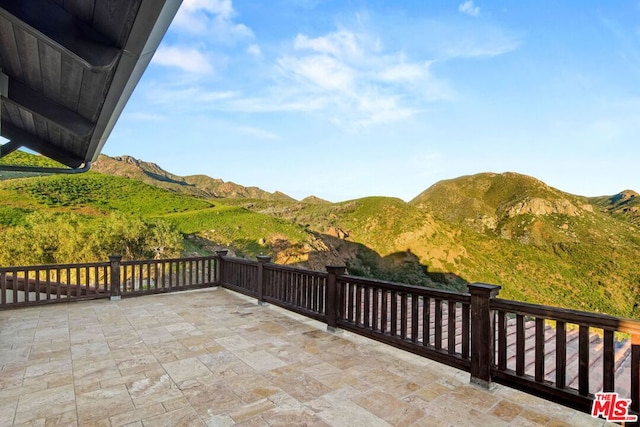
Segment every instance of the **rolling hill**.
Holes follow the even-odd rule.
[[[501,297],[640,318],[640,273],[636,265],[640,255],[640,230],[637,219],[638,194],[629,190],[613,196],[590,198],[565,193],[531,177],[514,173],[484,173],[437,182],[409,202],[389,197],[369,197],[332,204],[311,196],[298,202],[280,193],[268,193],[253,187],[235,188],[219,179],[176,176],[155,165],[124,156],[118,159],[101,158],[103,166],[84,175],[34,177],[0,180],[0,228],[19,226],[23,217],[34,210],[71,211],[93,218],[116,210],[131,216],[162,219],[171,222],[185,235],[190,253],[206,253],[221,247],[229,247],[239,255],[271,254],[276,262],[321,269],[330,264],[345,263],[351,273],[420,285],[464,289],[467,282],[495,283],[502,286]]]
[[[226,182],[221,179],[212,178],[205,175],[178,176],[166,171],[156,164],[136,159],[130,156],[121,156],[111,157],[102,154],[92,166],[92,171],[107,175],[118,176],[139,180],[146,183],[180,193],[207,198],[248,198],[272,200],[294,200],[281,192],[270,193],[257,187],[246,187],[230,182]]]

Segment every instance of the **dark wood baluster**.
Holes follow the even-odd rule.
[[[382,293],[381,316],[381,332],[383,333],[387,332],[388,328],[387,326],[388,318],[388,296],[389,292],[383,289]]]
[[[423,297],[422,319],[423,323],[423,331],[422,342],[423,346],[430,345],[430,331],[431,303],[431,299],[428,297]]]
[[[516,373],[519,377],[524,375],[525,358],[525,343],[524,320],[524,316],[520,314],[517,314],[516,319]]]
[[[371,325],[373,330],[379,330],[383,329],[379,327],[378,318],[379,314],[379,310],[381,310],[381,308],[379,302],[379,295],[380,291],[377,289],[373,289],[372,291],[373,295],[373,299],[372,320],[372,325]]]
[[[35,301],[40,301],[40,270],[36,270],[35,273],[35,281],[34,279],[35,285]]]
[[[448,354],[454,354],[455,352],[456,318],[456,303],[453,301],[448,301],[448,346]]]
[[[76,267],[75,272],[76,279],[75,282],[75,296],[79,298],[82,294],[83,287],[86,286],[82,283],[81,278],[81,271],[80,267]],[[25,278],[28,284],[28,275],[26,275]]]
[[[502,311],[498,311],[497,334],[497,351],[498,369],[502,371],[506,370],[507,358],[507,328],[506,313]]]
[[[356,290],[355,311],[355,322],[358,326],[362,324],[362,291],[363,289],[361,285],[356,285]]]
[[[182,281],[180,285],[180,286],[184,286],[186,283],[187,266],[186,262],[183,262],[182,265]]]
[[[61,270],[60,268],[56,268],[56,298],[57,300],[61,299]]]
[[[408,321],[407,316],[407,310],[408,306],[407,301],[408,295],[404,292],[400,294],[400,326],[401,332],[400,330],[400,335],[402,339],[407,339],[407,325]]]
[[[30,294],[29,290],[30,290],[29,276],[29,272],[30,271],[26,270],[23,272],[24,282],[23,288],[24,290],[24,302],[28,302],[30,298]],[[13,294],[17,293],[17,286]]]
[[[303,303],[303,307],[306,309],[311,310],[312,307],[311,300],[312,287],[311,287],[310,283],[313,278],[312,276],[305,275],[304,278],[304,282]]]
[[[614,335],[614,331],[610,330],[604,330],[604,334],[603,341],[604,339],[603,358],[603,392],[613,392],[615,384],[615,358]]]
[[[469,359],[470,355],[470,305],[466,304],[462,304],[462,357],[465,359]]]
[[[71,277],[71,270],[68,266],[64,269],[65,273],[65,282],[66,286],[65,290],[65,294],[68,300],[73,294],[73,291],[71,287],[71,282],[72,284]]]
[[[348,320],[352,322],[354,321],[354,299],[355,285],[351,283],[350,283],[346,286],[348,286]]]
[[[3,306],[8,304],[7,297],[8,284],[7,283],[7,273],[3,273],[1,274],[0,275],[0,302]],[[47,299],[49,299],[49,290],[47,287]]]
[[[581,324],[579,327],[579,373],[578,371],[579,381],[578,390],[580,395],[587,396],[589,392],[589,327]]]
[[[159,262],[154,264],[154,289],[158,289],[159,273],[160,270],[162,269],[158,268],[164,264],[163,262]],[[208,284],[209,283],[212,281],[208,280]]]
[[[555,363],[556,371],[556,387],[559,388],[564,389],[566,385],[566,348],[567,344],[566,339],[566,323],[563,321],[556,321],[556,359]]]
[[[363,312],[364,318],[364,325],[366,328],[370,328],[371,309],[370,304],[371,292],[371,288],[369,287],[364,287],[363,291],[364,293],[364,309],[363,307],[364,314]]]
[[[13,301],[14,303],[18,301],[18,273],[14,271],[14,272],[11,273],[11,278],[13,285]],[[58,299],[60,299],[60,295],[58,295]]]
[[[51,287],[52,283],[51,276],[51,270],[47,269],[45,274],[46,288],[46,300],[51,300]],[[4,297],[4,291],[3,293],[3,299]],[[3,303],[7,302],[3,300]]]
[[[544,319],[536,317],[535,322],[535,382],[541,382],[544,380],[545,366],[545,326]]]
[[[636,413],[640,412],[640,335],[632,335],[631,340],[632,344],[631,353],[631,401],[630,409]]]
[[[442,347],[442,300],[436,297],[435,301],[434,320],[435,348],[439,351]]]
[[[397,299],[397,292],[393,291],[391,291],[391,305],[390,309],[391,313],[391,329],[390,331],[392,336],[396,336],[397,334],[397,316],[398,312]]]
[[[411,341],[415,343],[419,342],[418,341],[419,333],[419,296],[414,294],[411,298]]]

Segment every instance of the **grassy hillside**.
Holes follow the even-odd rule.
[[[530,177],[510,173],[506,174],[479,174],[438,183],[410,202],[460,230],[458,241],[466,248],[467,254],[455,267],[459,273],[471,280],[503,284],[502,296],[547,304],[567,306],[629,316],[638,316],[640,275],[634,263],[640,254],[640,230],[628,222],[594,208],[586,198],[565,193]]]
[[[211,206],[210,202],[205,200],[173,193],[146,184],[140,181],[88,172],[80,175],[58,175],[7,180],[0,182],[0,196],[5,207],[21,208],[30,210],[42,208],[65,208],[65,210],[83,210],[89,213],[104,213],[115,210],[131,215],[156,216],[168,213],[200,209]]]
[[[591,205],[589,199],[562,192],[530,177],[513,173],[499,174],[487,173],[447,180],[436,184],[408,203],[398,199],[383,197],[371,197],[334,204],[306,202],[281,204],[264,201],[227,201],[261,213],[275,216],[302,224],[314,231],[342,242],[362,245],[359,249],[333,244],[353,271],[378,274],[385,264],[396,269],[407,267],[413,259],[423,267],[431,280],[447,281],[457,286],[464,282],[483,282],[503,285],[501,297],[633,317],[638,317],[640,274],[635,265],[640,253],[640,235],[637,227]]]
[[[35,211],[74,212],[81,218],[99,218],[118,211],[132,218],[160,219],[171,223],[186,236],[188,251],[201,253],[228,246],[239,255],[254,256],[261,253],[273,255],[276,262],[289,263],[320,269],[329,264],[346,263],[351,273],[437,287],[440,281],[461,290],[468,281],[502,285],[501,297],[640,318],[640,271],[636,268],[640,253],[640,229],[638,225],[638,194],[631,191],[599,198],[587,198],[562,192],[534,178],[514,173],[497,174],[485,173],[443,181],[432,186],[409,203],[390,197],[370,197],[338,203],[331,203],[312,197],[299,202],[277,193],[265,198],[250,190],[238,193],[230,187],[231,198],[212,198],[201,193],[211,191],[207,183],[226,183],[207,177],[178,177],[148,163],[142,168],[135,159],[123,162],[132,167],[130,178],[92,172],[80,175],[33,177],[0,181],[0,229],[23,226],[28,214]],[[197,190],[193,194],[162,186],[159,182]],[[144,180],[151,179],[152,185],[142,182],[139,172],[144,169]]]
[[[616,217],[630,222],[637,226],[640,226],[640,195],[636,192],[632,190],[625,190],[613,196],[606,196],[589,198],[590,203],[597,207],[604,212],[608,213]]]
[[[256,255],[273,253],[274,247],[278,247],[282,250],[286,246],[301,246],[308,240],[309,234],[300,226],[293,223],[269,216],[249,211],[245,209],[232,206],[218,205],[212,208],[163,215],[161,218],[172,222],[182,232],[186,234],[196,234],[222,246],[234,248],[237,255],[255,257]]]
[[[103,218],[112,212],[119,212],[133,218],[169,220],[182,234],[195,236],[185,242],[191,253],[206,253],[218,247],[229,247],[239,255],[254,256],[262,253],[289,252],[290,259],[296,251],[302,252],[306,241],[313,240],[313,236],[300,226],[284,220],[250,211],[242,207],[221,205],[214,199],[194,197],[147,184],[137,179],[106,175],[94,172],[78,175],[54,175],[9,179],[0,182],[0,228],[24,225],[28,215],[36,211],[73,212],[81,215],[80,219],[85,222],[95,218]]]
[[[280,192],[270,193],[257,187],[248,187],[210,177],[205,175],[179,176],[166,171],[156,164],[136,159],[130,156],[121,156],[111,157],[101,154],[99,158],[93,165],[91,170],[107,175],[118,176],[136,179],[148,184],[183,194],[206,198],[232,197],[237,198],[250,198],[272,200],[294,200]]]
[[[35,155],[19,151],[15,151],[1,158],[0,159],[0,165],[27,166],[45,168],[66,168],[66,166],[48,158],[40,155]],[[0,181],[3,180],[34,176],[40,176],[44,174],[40,173],[32,173],[5,171],[0,171]]]

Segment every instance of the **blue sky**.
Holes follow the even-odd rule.
[[[312,194],[335,202],[377,194],[409,200],[439,180],[488,171],[511,171],[532,175],[561,190],[587,196],[613,194],[628,188],[640,191],[640,1],[460,1],[270,0],[185,0],[102,152],[112,156],[125,154],[156,163],[178,175],[201,174],[271,191],[279,190],[299,199]]]

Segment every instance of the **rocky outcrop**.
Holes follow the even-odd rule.
[[[538,198],[527,198],[512,205],[505,210],[504,215],[510,219],[519,215],[528,214],[539,216],[554,214],[559,214],[571,216],[579,216],[582,210],[566,199],[557,199],[553,200]]]

